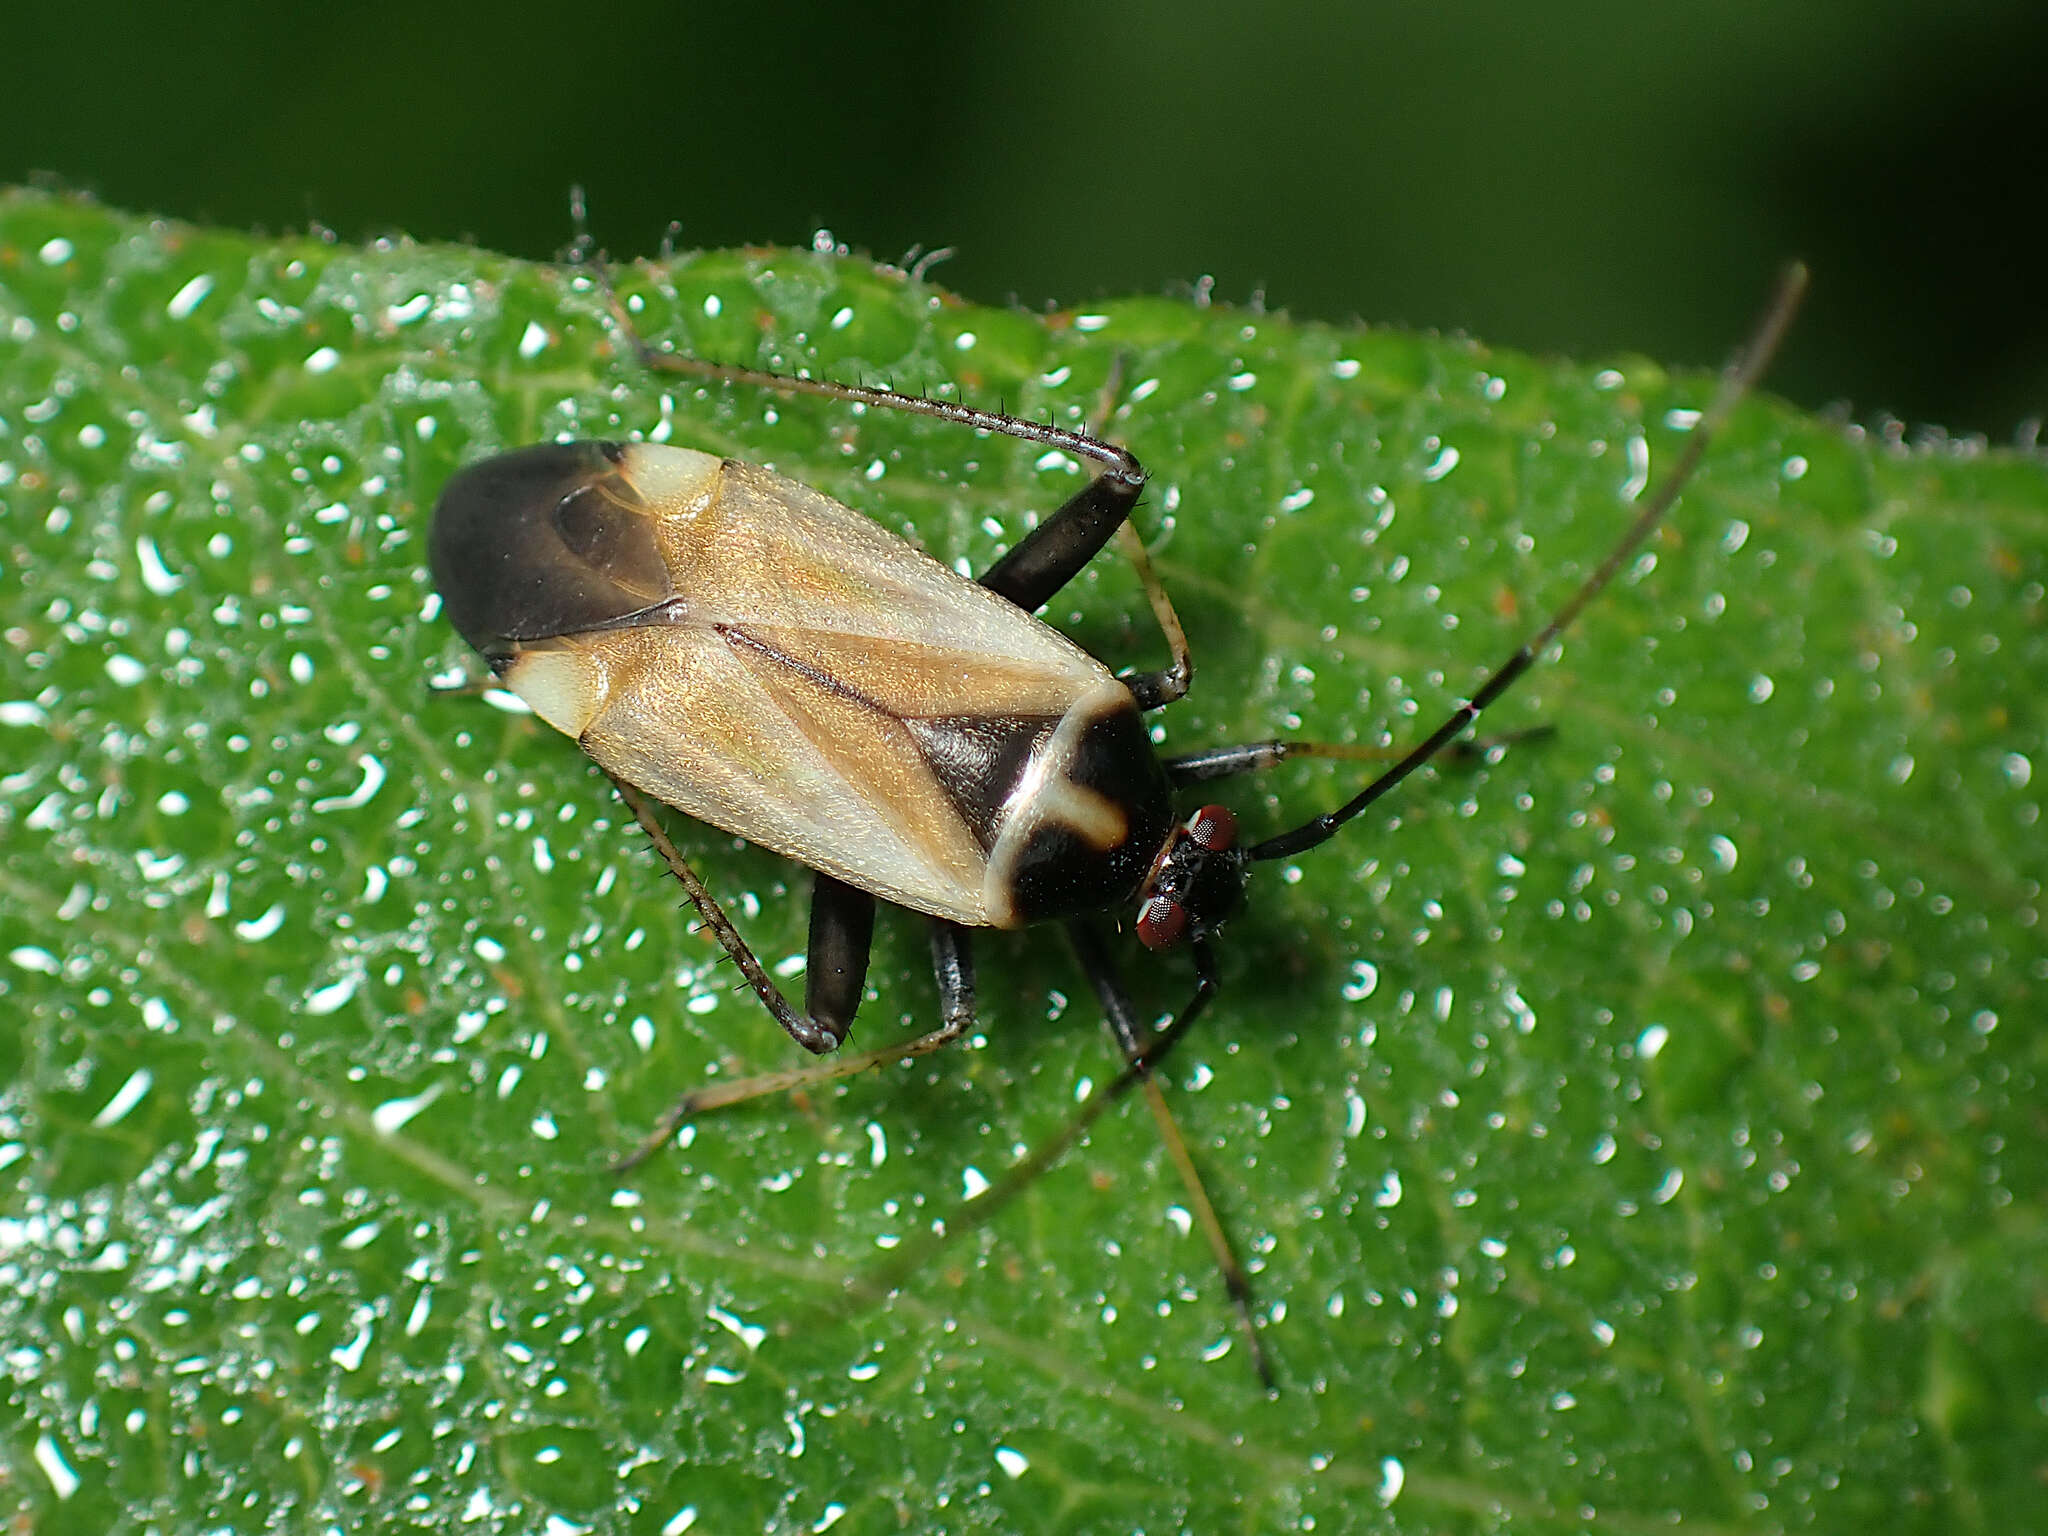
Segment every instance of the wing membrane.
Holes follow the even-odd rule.
[[[693,816],[898,903],[970,924],[988,923],[985,804],[963,801],[957,762],[934,762],[928,750],[961,735],[957,721],[975,719],[1040,736],[1079,699],[1117,685],[1103,666],[1063,636],[824,495],[764,469],[727,462],[713,492],[682,506],[652,506],[676,596],[658,624],[573,638],[598,692],[580,740],[602,765]]]

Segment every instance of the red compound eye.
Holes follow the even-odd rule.
[[[1228,808],[1218,805],[1200,807],[1187,825],[1187,835],[1201,847],[1211,852],[1219,852],[1231,848],[1237,840],[1238,828],[1234,815]]]
[[[1141,943],[1151,950],[1162,950],[1170,947],[1181,939],[1187,926],[1187,912],[1182,904],[1168,897],[1155,895],[1146,899],[1141,906],[1136,922],[1136,933]]]

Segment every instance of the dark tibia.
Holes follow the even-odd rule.
[[[816,874],[810,915],[804,1010],[811,1020],[831,1033],[836,1041],[844,1042],[862,998],[871,945],[877,900],[870,894],[823,873]]]
[[[1091,560],[1126,521],[1144,486],[1144,471],[1125,454],[1125,462],[1107,468],[1002,557],[980,579],[980,583],[1030,613],[1043,606]]]
[[[947,920],[934,918],[932,923],[931,940],[934,971],[940,997],[941,1026],[933,1033],[944,1041],[957,1038],[972,1026],[976,1017],[976,993],[971,934],[965,927]]]

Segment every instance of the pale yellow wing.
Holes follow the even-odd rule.
[[[1054,724],[1078,701],[1120,687],[1103,666],[1066,638],[821,493],[755,466],[637,447],[625,467],[658,519],[658,537],[675,589],[659,623],[567,637],[521,654],[504,680],[553,723],[575,735],[599,764],[691,815],[905,906],[975,925],[991,921],[986,849],[921,748],[915,722],[966,719]]]

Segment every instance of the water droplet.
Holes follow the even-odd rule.
[[[1353,980],[1341,987],[1341,995],[1346,1001],[1357,1002],[1370,997],[1377,989],[1379,978],[1377,968],[1370,961],[1358,960],[1352,966]]]
[[[1405,1470],[1402,1463],[1395,1457],[1389,1456],[1382,1459],[1380,1466],[1381,1477],[1376,1492],[1383,1507],[1390,1507],[1399,1496],[1405,1483]]]

